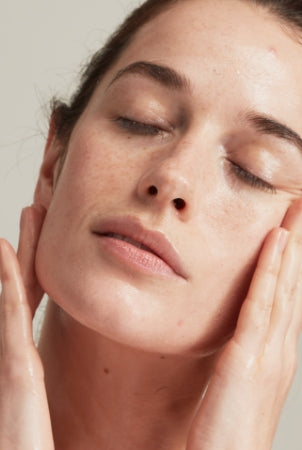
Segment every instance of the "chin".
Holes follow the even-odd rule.
[[[110,296],[108,290],[105,296],[106,282],[102,289],[103,293],[101,298],[91,293],[90,300],[81,295],[81,289],[69,296],[63,296],[59,289],[55,286],[49,289],[45,284],[45,289],[51,299],[59,308],[59,314],[65,329],[69,327],[72,332],[76,331],[84,334],[93,331],[96,342],[101,336],[100,343],[104,342],[103,338],[119,345],[144,353],[199,359],[213,354],[220,350],[233,333],[236,321],[233,314],[223,318],[223,321],[213,321],[209,324],[200,323],[199,328],[195,326],[193,330],[189,322],[183,326],[170,320],[164,320],[160,312],[151,311],[148,318],[139,312],[139,307],[135,312],[134,305],[140,300],[134,298],[135,292],[131,294],[131,289],[128,288],[129,301],[125,300],[125,290],[121,284],[117,294]],[[112,284],[112,280],[108,279],[108,285]]]
[[[186,290],[175,289],[175,283],[158,283],[153,280],[132,276],[128,273],[116,270],[106,263],[100,262],[96,264],[82,253],[82,258],[66,257],[62,251],[62,259],[51,247],[51,241],[38,246],[36,257],[36,271],[39,282],[44,290],[63,312],[64,326],[69,323],[71,327],[80,325],[83,332],[90,330],[114,342],[145,352],[169,355],[175,355],[201,358],[217,352],[233,333],[245,290],[239,293],[233,289],[217,298],[217,283],[209,290],[211,291],[196,303],[196,286],[192,287],[189,296]],[[232,282],[233,286],[238,286],[238,279]]]

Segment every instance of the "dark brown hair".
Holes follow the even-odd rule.
[[[52,103],[52,115],[56,129],[57,136],[65,146],[68,141],[74,126],[84,110],[98,84],[106,73],[118,59],[121,54],[130,43],[139,29],[158,15],[183,0],[147,0],[130,14],[117,30],[108,40],[104,47],[94,54],[91,60],[82,74],[78,88],[70,100],[69,104],[64,103],[56,99]],[[250,2],[265,8],[278,17],[284,23],[297,31],[302,32],[302,0],[241,0],[243,1]]]

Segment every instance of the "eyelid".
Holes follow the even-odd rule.
[[[231,160],[227,159],[228,163],[231,168],[232,175],[235,175],[236,177],[252,187],[252,188],[259,189],[272,194],[276,194],[277,190],[275,186],[263,179],[241,165]]]
[[[169,123],[165,121],[145,121],[142,119],[137,119],[130,116],[119,116],[112,121],[118,123],[122,127],[131,131],[131,129],[135,131],[135,127],[139,133],[140,128],[142,132],[145,130],[147,134],[149,130],[152,134],[152,132],[157,130],[157,134],[164,133],[168,133],[173,131],[174,127]]]
[[[141,119],[134,119],[128,118],[129,120],[133,120],[133,122],[141,123],[142,124],[148,126],[152,126],[163,130],[164,131],[172,131],[174,130],[174,126],[168,121],[160,117],[156,117],[155,119],[151,118],[149,121],[148,119],[144,120],[143,118]]]

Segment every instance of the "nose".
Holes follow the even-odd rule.
[[[181,162],[175,163],[172,158],[168,158],[159,162],[158,162],[150,169],[145,172],[139,181],[137,190],[140,200],[151,205],[159,209],[165,209],[167,208],[177,213],[183,218],[188,218],[193,206],[192,185],[189,180],[189,171],[184,168],[189,164],[187,160],[183,167]]]

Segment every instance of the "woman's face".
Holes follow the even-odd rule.
[[[143,27],[118,62],[103,79],[72,133],[64,166],[50,202],[37,253],[37,274],[44,289],[60,306],[78,321],[112,339],[150,351],[200,355],[217,348],[231,333],[250,280],[259,250],[268,232],[280,224],[289,205],[302,194],[302,144],[297,135],[302,133],[302,47],[271,15],[256,7],[236,0],[227,2],[190,0],[179,4]],[[137,242],[146,246],[138,249]],[[48,151],[57,145],[54,141]]]

